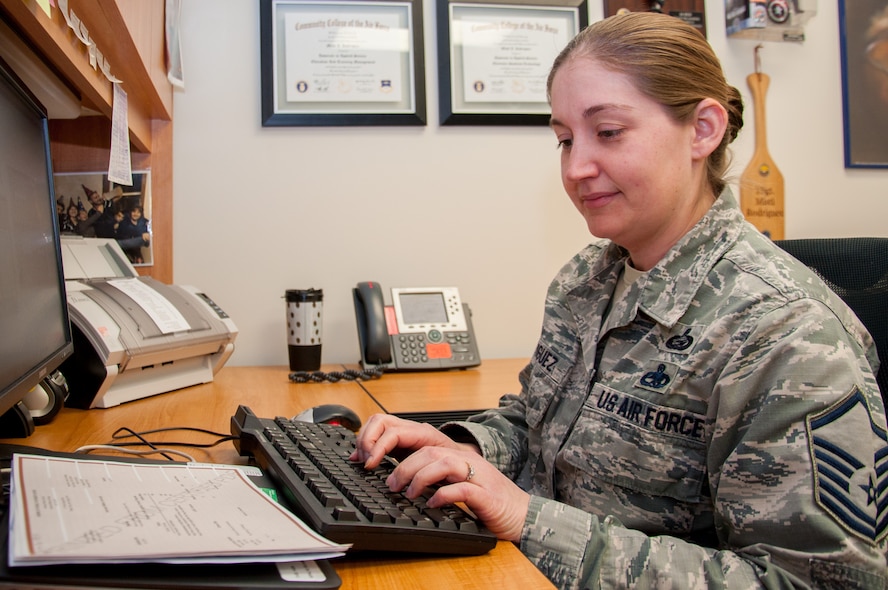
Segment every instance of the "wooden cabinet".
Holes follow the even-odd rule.
[[[166,75],[164,0],[67,0],[68,11],[81,21],[96,49],[103,55],[112,76],[120,80],[127,95],[129,136],[133,170],[151,170],[153,266],[138,267],[140,273],[168,283],[173,281],[172,252],[172,108],[173,88]],[[56,172],[91,172],[107,170],[110,156],[113,85],[99,67],[94,67],[95,57],[69,26],[56,1],[48,15],[36,0],[0,0],[0,10],[5,21],[19,33],[79,98],[87,114],[74,119],[54,119],[49,122],[53,165]]]

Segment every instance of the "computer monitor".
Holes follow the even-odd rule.
[[[5,62],[0,58],[0,202],[0,417],[0,438],[26,436],[30,431],[22,432],[9,417],[24,410],[21,401],[34,388],[46,380],[73,351],[72,334],[69,322],[59,236],[59,222],[54,193],[47,117],[44,109]]]

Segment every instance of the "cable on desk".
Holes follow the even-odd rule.
[[[131,436],[136,438],[140,441],[140,444],[148,446],[151,450],[150,453],[159,453],[167,459],[173,462],[173,458],[166,454],[162,449],[158,449],[154,444],[148,441],[140,434],[126,427],[120,428],[112,434],[112,438],[116,438],[121,431],[129,433],[127,436]],[[130,452],[130,450],[125,448],[123,445],[113,444],[114,443],[106,445],[94,445],[94,447],[114,448],[123,452]],[[127,443],[131,445],[136,443]],[[83,452],[90,452],[87,450]]]
[[[123,453],[141,456],[156,454],[160,454],[172,461],[174,460],[168,454],[176,455],[185,459],[189,462],[194,463],[198,462],[192,456],[184,452],[173,449],[165,448],[156,448],[152,446],[152,448],[140,450],[127,448],[119,445],[109,444],[99,444],[95,445],[86,445],[78,448],[74,452],[87,454],[94,450],[112,450]]]
[[[171,427],[135,432],[128,428],[122,427],[115,431],[112,435],[112,440],[122,440],[133,437],[137,438],[140,442],[131,442],[111,443],[115,446],[134,445],[143,445],[152,446],[151,442],[144,438],[145,435],[175,431],[194,432],[211,435],[218,438],[210,443],[200,443],[169,441],[160,441],[156,444],[162,444],[172,446],[179,446],[195,448],[209,448],[225,442],[237,439],[237,437],[233,435],[216,432],[211,430],[193,427]]]
[[[342,380],[349,381],[379,379],[382,375],[384,370],[377,368],[372,368],[363,370],[352,370],[324,372],[322,371],[297,371],[289,374],[289,381],[296,383],[323,382],[325,381],[334,383]]]
[[[209,448],[228,441],[239,438],[232,435],[224,434],[201,428],[187,427],[173,427],[156,429],[138,432],[126,427],[121,427],[112,434],[112,440],[122,441],[129,438],[134,438],[138,440],[123,442],[113,442],[102,445],[89,445],[79,448],[77,452],[88,452],[92,450],[103,449],[138,455],[160,454],[170,461],[176,460],[169,455],[177,455],[186,459],[191,462],[195,462],[194,458],[186,453],[165,447],[173,446],[195,448]],[[154,443],[146,439],[144,435],[170,431],[182,431],[197,432],[217,436],[216,440],[209,443],[198,443],[171,441],[160,441]],[[148,446],[148,450],[142,450],[127,448],[134,446]],[[157,446],[162,444],[164,448]]]

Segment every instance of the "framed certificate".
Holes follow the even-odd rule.
[[[418,125],[426,125],[426,114],[421,0],[397,0],[382,2],[365,0],[260,0],[260,19],[262,107],[262,126]]]
[[[566,0],[555,3],[551,0],[498,2],[474,2],[438,0],[438,47],[441,125],[548,125],[550,111],[546,94],[547,77],[554,59],[566,45],[588,22],[588,8],[585,0]]]

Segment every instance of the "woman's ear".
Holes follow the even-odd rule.
[[[706,98],[698,103],[694,113],[694,140],[692,148],[693,157],[704,159],[710,155],[721,143],[727,127],[728,116],[724,107],[714,99]]]

